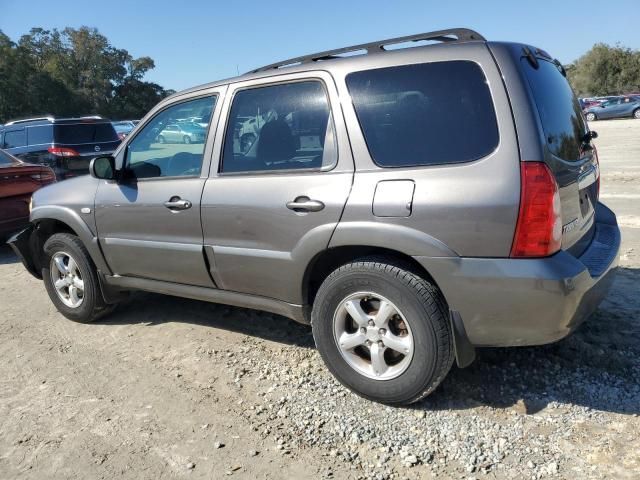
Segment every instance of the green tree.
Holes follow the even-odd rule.
[[[133,58],[125,49],[115,48],[96,28],[82,27],[78,29],[69,28],[48,30],[34,27],[15,44],[0,30],[0,123],[11,118],[48,113],[58,115],[78,115],[90,113],[106,114],[116,118],[141,117],[155,104],[169,93],[157,84],[143,81],[144,75],[156,66],[150,57]]]
[[[603,43],[597,43],[585,54],[572,64],[567,67],[568,78],[577,94],[583,96],[599,96],[620,94],[635,91],[640,91],[640,51],[619,46],[610,46]]]

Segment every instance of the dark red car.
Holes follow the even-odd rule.
[[[0,238],[4,238],[18,230],[29,222],[29,205],[32,193],[43,186],[55,182],[55,174],[51,168],[44,166],[25,163],[0,149]]]

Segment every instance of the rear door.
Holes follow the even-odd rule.
[[[545,161],[554,174],[559,186],[563,224],[562,248],[578,255],[587,247],[593,236],[595,209],[598,199],[599,171],[595,150],[585,136],[588,132],[588,128],[577,100],[560,66],[549,59],[538,57],[538,65],[537,69],[525,56],[520,61],[520,68],[524,71],[540,121],[545,147]]]
[[[310,73],[282,76],[232,85],[225,103],[226,124],[223,138],[217,139],[211,175],[205,186],[202,202],[202,217],[205,247],[213,256],[211,270],[217,284],[228,290],[265,296],[298,304],[302,302],[301,287],[305,269],[314,256],[325,249],[340,218],[351,187],[353,176],[353,163],[334,84],[330,75],[324,72]],[[261,117],[269,119],[255,128],[256,139],[250,144],[241,139],[247,119]]]
[[[214,288],[203,255],[203,240],[200,213],[200,200],[209,169],[209,162],[213,140],[215,123],[209,128],[209,139],[203,143],[185,144],[158,143],[158,134],[168,125],[187,114],[193,115],[205,108],[212,109],[224,92],[224,88],[215,88],[174,102],[159,111],[140,127],[118,154],[116,161],[124,166],[124,178],[118,181],[103,181],[99,184],[95,204],[95,215],[99,238],[106,260],[114,274]]]

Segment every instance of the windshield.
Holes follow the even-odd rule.
[[[527,59],[522,58],[522,67],[525,72],[535,100],[549,150],[556,156],[568,161],[578,161],[582,155],[582,146],[584,135],[588,130],[579,103],[572,90],[569,83],[556,64],[539,58],[539,69],[534,68]]]

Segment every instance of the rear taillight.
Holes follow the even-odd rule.
[[[51,172],[43,172],[39,173],[30,175],[33,179],[38,181],[41,182],[50,182],[54,180],[55,179],[55,175]]]
[[[514,239],[511,250],[511,257],[543,257],[551,255],[560,249],[562,236],[562,224],[560,200],[558,186],[550,170],[543,162],[521,162],[521,190],[519,214]]]
[[[80,156],[80,154],[75,150],[71,148],[59,147],[50,147],[49,149],[48,147],[48,152],[56,156],[65,157],[71,157]]]

